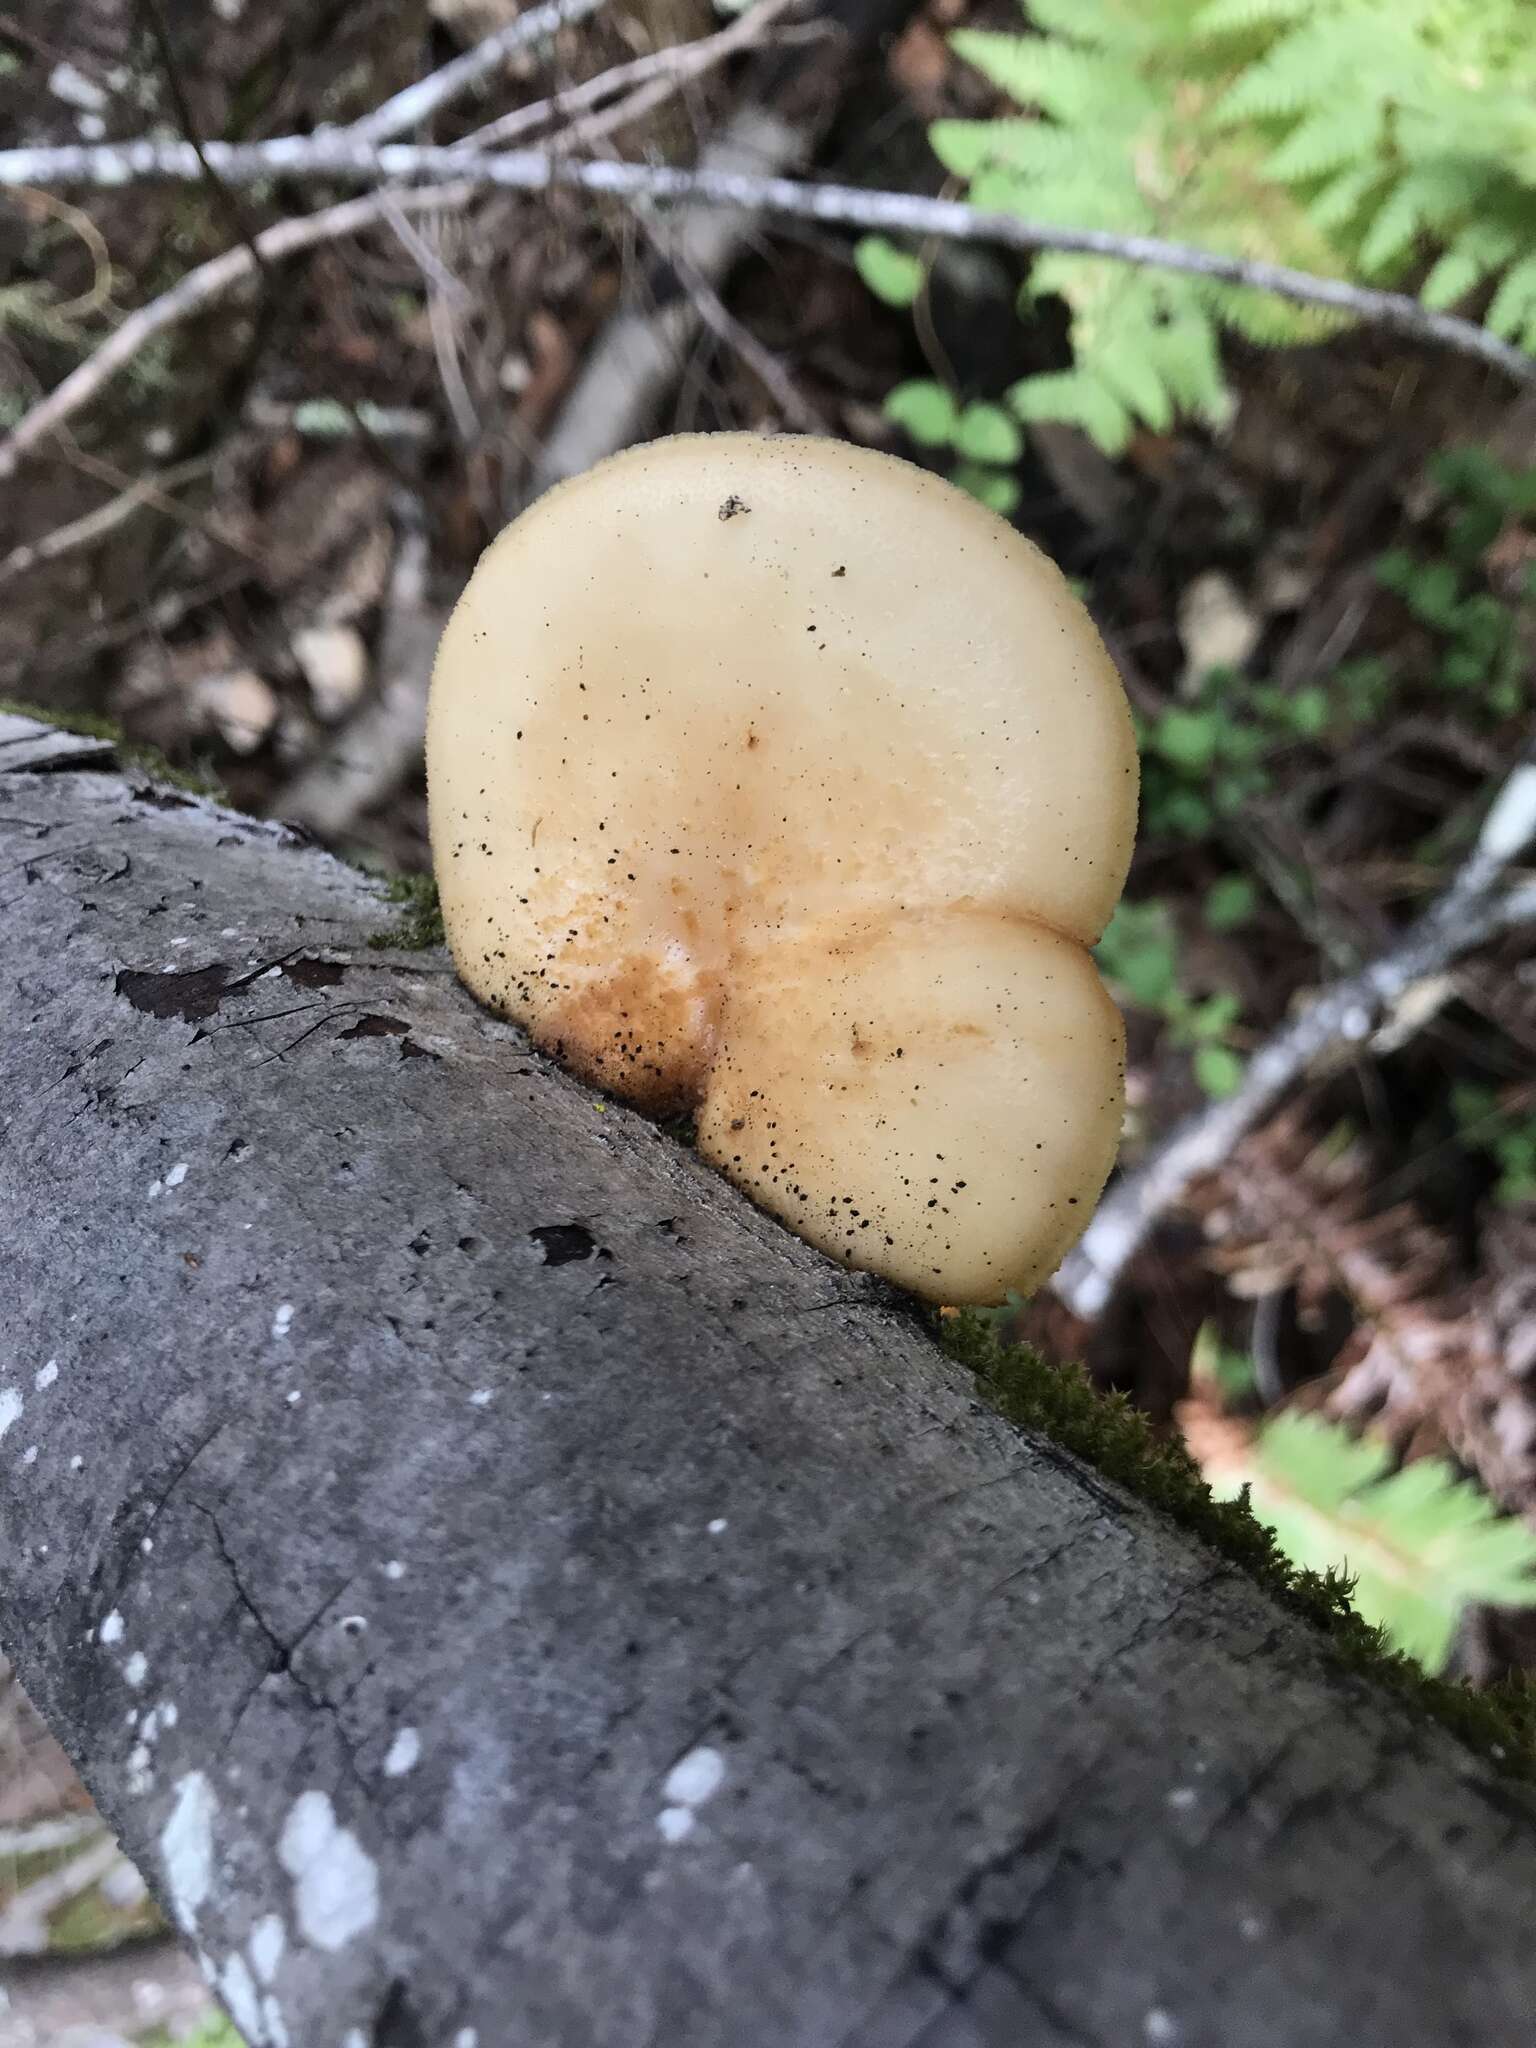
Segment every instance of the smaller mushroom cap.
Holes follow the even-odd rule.
[[[1131,723],[1118,677],[1084,609],[1040,551],[960,491],[905,462],[831,441],[728,434],[678,437],[635,449],[552,491],[506,530],[483,557],[444,635],[427,727],[431,832],[448,936],[463,979],[586,1078],[652,1111],[693,1111],[704,1156],[830,1254],[944,1302],[995,1301],[1046,1276],[1082,1229],[1113,1161],[1122,1113],[1122,1028],[1089,954],[1122,888],[1134,831],[1138,774]]]

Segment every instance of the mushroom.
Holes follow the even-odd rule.
[[[949,484],[899,459],[829,440],[728,433],[671,437],[633,449],[552,490],[506,529],[482,558],[444,634],[432,685],[427,742],[430,827],[447,935],[463,980],[578,1075],[653,1114],[692,1113],[701,1155],[830,1256],[944,1303],[996,1302],[1045,1278],[1084,1227],[1117,1151],[1123,1100],[1123,1026],[1089,956],[1126,878],[1136,816],[1138,761],[1119,678],[1083,607],[1052,562],[1004,522]]]

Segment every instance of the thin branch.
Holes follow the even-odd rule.
[[[733,351],[766,391],[786,424],[799,433],[826,434],[827,424],[799,390],[783,362],[730,312],[711,283],[691,264],[679,256],[671,261],[705,325],[726,347]],[[658,244],[664,256],[668,253],[663,240]]]
[[[1446,889],[1386,954],[1328,988],[1254,1054],[1235,1093],[1211,1104],[1171,1131],[1146,1160],[1118,1183],[1103,1202],[1083,1238],[1053,1279],[1053,1290],[1078,1315],[1091,1319],[1105,1308],[1124,1269],[1159,1217],[1178,1204],[1193,1183],[1229,1160],[1235,1146],[1332,1048],[1366,1042],[1386,1012],[1414,988],[1484,941],[1536,915],[1536,885],[1503,886],[1508,869],[1536,839],[1536,748],[1534,743],[1495,796],[1473,849]]]
[[[472,134],[467,142],[479,150],[501,147],[551,122],[570,123],[559,136],[563,146],[586,145],[599,136],[653,111],[689,83],[744,50],[758,46],[774,21],[803,4],[803,0],[761,0],[733,23],[711,35],[651,52],[502,116]],[[602,126],[574,119],[624,91],[630,94],[620,107],[607,109],[595,118]],[[811,23],[814,33],[825,32]]]
[[[1522,383],[1536,383],[1536,358],[1469,321],[1429,309],[1409,295],[1378,290],[1265,262],[1232,257],[1164,239],[1036,222],[950,200],[738,172],[694,170],[630,162],[575,160],[541,149],[487,155],[470,149],[385,144],[376,148],[347,132],[275,138],[254,144],[207,144],[204,154],[224,178],[239,182],[316,178],[368,183],[462,181],[503,189],[536,190],[565,186],[633,201],[669,201],[875,231],[986,243],[1023,250],[1051,249],[1156,267],[1270,292],[1287,300],[1324,307],[1483,360]],[[0,184],[117,186],[154,179],[187,182],[201,175],[196,155],[186,144],[147,139],[119,144],[71,145],[0,152]]]
[[[92,285],[69,300],[47,306],[49,324],[80,321],[112,304],[113,272],[109,247],[104,236],[85,212],[61,199],[58,195],[39,189],[24,191],[24,197],[49,217],[62,223],[84,244],[92,265]]]
[[[639,437],[677,376],[703,315],[684,289],[675,294],[663,287],[649,304],[628,293],[586,354],[579,373],[546,431],[528,474],[518,479],[505,507],[509,515],[556,483],[580,472]],[[635,205],[631,213],[654,236],[664,235],[666,254],[681,280],[683,264],[712,287],[724,277],[755,231],[758,216],[747,210],[680,206],[658,219],[647,206]],[[735,110],[704,146],[699,167],[702,174],[775,175],[802,158],[812,137],[810,128],[750,99]]]
[[[446,402],[462,445],[470,449],[480,438],[480,421],[460,361],[459,332],[461,317],[472,295],[450,270],[432,244],[396,206],[391,205],[387,217],[392,230],[420,269],[426,291],[429,328]]]
[[[657,217],[648,209],[636,209],[635,218],[662,259],[674,270],[704,325],[743,362],[775,403],[785,423],[799,433],[825,434],[827,424],[803,396],[782,361],[729,311],[710,279],[699,270],[667,230],[666,216]]]
[[[420,81],[412,83],[343,132],[363,143],[380,144],[421,125],[501,68],[510,56],[554,34],[561,27],[589,18],[604,6],[607,0],[552,0],[530,10]]]
[[[1513,930],[1528,924],[1536,924],[1536,882],[1510,889],[1494,906],[1497,918],[1497,929]]]
[[[105,342],[24,416],[0,445],[0,481],[12,475],[25,455],[84,408],[104,386],[157,336],[223,296],[256,268],[250,249],[242,244],[196,267],[156,299],[128,316]],[[275,224],[255,238],[265,260],[275,262],[317,245],[363,231],[387,219],[392,210],[426,212],[466,205],[479,188],[465,184],[410,191],[387,191],[349,200],[308,216]]]
[[[167,21],[158,0],[137,0],[138,11],[148,26],[182,135],[195,153],[205,182],[217,207],[224,212],[236,236],[246,244],[258,269],[262,261],[253,226],[244,204],[209,163],[188,96]]]
[[[77,519],[50,532],[35,543],[18,546],[0,560],[0,585],[42,564],[58,560],[94,544],[125,523],[141,508],[149,507],[176,518],[184,509],[169,502],[165,494],[207,472],[211,465],[210,458],[199,455],[162,472],[133,481],[109,501]]]
[[[305,826],[334,841],[343,837],[369,808],[389,797],[420,761],[426,725],[426,701],[433,659],[446,617],[429,600],[430,557],[421,502],[401,494],[394,507],[397,535],[377,664],[378,682],[375,696],[354,719],[276,795],[273,814]]]

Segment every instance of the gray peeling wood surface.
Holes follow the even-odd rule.
[[[369,883],[282,832],[64,760],[0,779],[0,1220],[0,1638],[251,2041],[295,2048],[1078,2048],[1299,2048],[1528,2043],[1536,2030],[1536,1830],[1528,1797],[1326,1661],[1311,1636],[1195,1543],[983,1410],[898,1304],[799,1245],[649,1126],[568,1082],[461,994],[442,959],[369,950],[392,916]]]

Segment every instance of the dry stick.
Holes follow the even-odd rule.
[[[0,480],[13,474],[23,456],[82,409],[129,362],[157,336],[222,296],[256,268],[250,250],[242,244],[198,266],[162,295],[130,315],[98,349],[36,405],[0,445]],[[272,262],[379,224],[393,208],[414,212],[461,206],[473,199],[478,187],[469,184],[410,191],[389,191],[352,199],[309,216],[275,224],[256,237],[263,258]]]
[[[799,391],[781,360],[730,312],[711,281],[682,252],[665,231],[665,222],[639,209],[634,215],[660,257],[676,272],[705,327],[739,357],[777,405],[785,422],[800,433],[825,434],[827,424]]]
[[[1157,267],[1261,290],[1364,320],[1482,359],[1522,383],[1536,383],[1536,358],[1471,322],[1427,308],[1411,296],[1365,287],[1263,261],[1234,257],[1159,238],[1037,222],[956,201],[721,169],[690,170],[630,162],[574,160],[544,149],[487,155],[470,149],[400,144],[371,145],[348,132],[275,138],[252,144],[205,144],[206,158],[226,180],[256,184],[275,178],[360,181],[467,182],[500,189],[540,190],[559,185],[634,201],[662,201],[753,212],[829,225],[991,244],[1025,250],[1050,249]],[[203,175],[196,155],[184,142],[147,140],[0,151],[0,184],[115,186],[156,179],[189,182]]]
[[[446,617],[428,601],[429,561],[424,514],[419,501],[400,495],[393,509],[397,536],[377,666],[377,694],[340,733],[279,792],[272,806],[275,814],[336,840],[372,806],[387,797],[420,759],[425,729],[426,695],[436,648]]]
[[[424,649],[418,691],[382,661],[386,681],[378,702],[367,707],[279,797],[275,808],[333,839],[350,830],[364,810],[380,801],[420,763],[425,719],[425,686],[432,653]],[[710,67],[764,38],[764,32],[795,0],[761,0],[761,5],[720,34],[624,65],[507,117],[525,133],[538,122],[573,111],[579,115],[553,139],[557,148],[593,147],[606,135],[660,106]],[[603,400],[615,337],[625,338],[619,382],[621,433],[635,405],[645,406],[650,383],[637,359],[629,320],[621,315],[593,350],[575,390],[541,451],[538,482],[548,481],[551,465],[584,467],[610,448],[592,441],[595,424],[614,420],[614,407]],[[446,394],[463,439],[468,395],[441,318],[441,294],[430,295],[433,334]],[[690,288],[705,317],[700,295],[712,289],[694,266],[689,266]],[[688,220],[674,216],[668,241],[688,239]],[[470,137],[469,146],[483,149],[503,122]],[[778,168],[783,156],[766,164],[750,154],[737,159],[747,168]],[[721,239],[715,222],[708,239],[710,254]],[[390,217],[397,232],[413,232],[398,216]],[[815,425],[801,417],[790,424]]]
[[[555,33],[560,27],[584,20],[599,11],[607,0],[552,0],[523,14],[435,72],[405,88],[342,132],[364,143],[379,143],[417,127],[499,69],[511,55]]]
[[[622,304],[589,352],[543,441],[532,470],[505,507],[511,514],[561,480],[577,474],[638,438],[676,377],[678,364],[703,315],[685,294],[645,306]],[[698,176],[761,175],[764,169],[775,172],[802,157],[810,138],[807,128],[754,101],[738,107],[705,145]],[[665,220],[668,254],[708,284],[723,278],[750,237],[758,217],[753,210],[684,205]]]
[[[215,204],[225,213],[237,237],[249,247],[253,261],[259,268],[262,258],[254,237],[254,229],[242,200],[231,191],[209,163],[187,93],[167,21],[158,0],[137,0],[138,9],[150,32],[177,119],[185,139],[195,153],[206,185],[212,193]]]
[[[1228,1161],[1236,1144],[1301,1080],[1319,1057],[1339,1043],[1358,1044],[1370,1037],[1382,1016],[1410,990],[1486,939],[1536,916],[1536,886],[1500,887],[1510,866],[1536,839],[1536,748],[1534,743],[1495,797],[1473,850],[1445,890],[1388,953],[1324,990],[1303,1013],[1272,1036],[1252,1057],[1237,1091],[1185,1120],[1156,1145],[1150,1157],[1120,1181],[1101,1205],[1083,1238],[1053,1278],[1053,1290],[1079,1317],[1095,1318],[1107,1304],[1124,1269],[1158,1218],[1179,1202],[1195,1181]]]
[[[692,265],[680,257],[669,258],[702,319],[713,334],[739,357],[777,406],[786,424],[801,433],[826,434],[827,423],[798,389],[782,361],[729,311],[712,284]],[[668,257],[667,244],[661,239],[657,245],[664,257]]]
[[[92,400],[103,385],[158,335],[232,289],[261,261],[276,261],[315,245],[361,231],[406,210],[422,209],[422,195],[385,192],[374,199],[348,201],[301,220],[279,223],[257,235],[249,247],[230,251],[196,268],[159,298],[128,316],[110,338],[36,406],[0,444],[0,480],[12,474],[24,455]],[[438,110],[518,49],[547,33],[560,22],[593,12],[600,0],[565,0],[565,4],[537,8],[417,85],[407,89],[345,132],[375,143]],[[679,61],[667,81],[656,80],[651,59],[620,66],[579,88],[519,112],[542,118],[587,95],[602,97],[596,89],[648,82],[675,90],[708,68],[704,55],[714,64],[747,45],[785,9],[785,0],[763,0],[762,6],[724,31],[686,49],[694,61]],[[640,90],[618,107],[581,125],[580,139],[587,143],[660,103],[660,96]],[[445,210],[467,204],[477,187],[439,191],[439,203]],[[46,201],[52,197],[40,189],[35,196]]]
[[[459,356],[457,316],[472,295],[426,238],[395,206],[390,207],[387,217],[389,225],[421,271],[426,290],[429,327],[444,397],[460,440],[467,450],[480,439],[480,422]]]
[[[51,531],[35,543],[19,545],[0,560],[0,585],[44,563],[56,561],[92,545],[126,522],[137,511],[147,505],[172,517],[182,516],[182,508],[167,501],[166,493],[207,472],[212,459],[198,455],[161,472],[133,481],[114,497],[83,516]]]
[[[193,270],[162,296],[127,317],[113,335],[22,420],[17,430],[0,445],[0,479],[12,474],[21,456],[94,397],[99,388],[157,335],[219,297],[265,261],[276,261],[315,245],[360,231],[382,218],[388,205],[416,211],[421,205],[420,195],[386,194],[376,199],[346,202],[304,219],[279,223]],[[371,147],[427,120],[505,63],[510,56],[569,24],[594,15],[607,0],[553,0],[533,9],[427,77],[406,88],[342,133]],[[187,143],[205,179],[226,144]],[[438,195],[443,206],[462,206],[474,195],[472,186]],[[0,179],[0,184],[26,184],[25,179]]]
[[[739,53],[758,45],[771,23],[802,4],[802,0],[759,0],[759,4],[717,33],[684,44],[673,45],[613,67],[595,77],[502,116],[471,134],[467,143],[481,150],[502,146],[552,120],[568,122],[559,136],[563,146],[585,143],[658,108],[684,86]],[[636,87],[620,109],[604,110],[601,127],[570,118],[588,112],[604,100]]]

